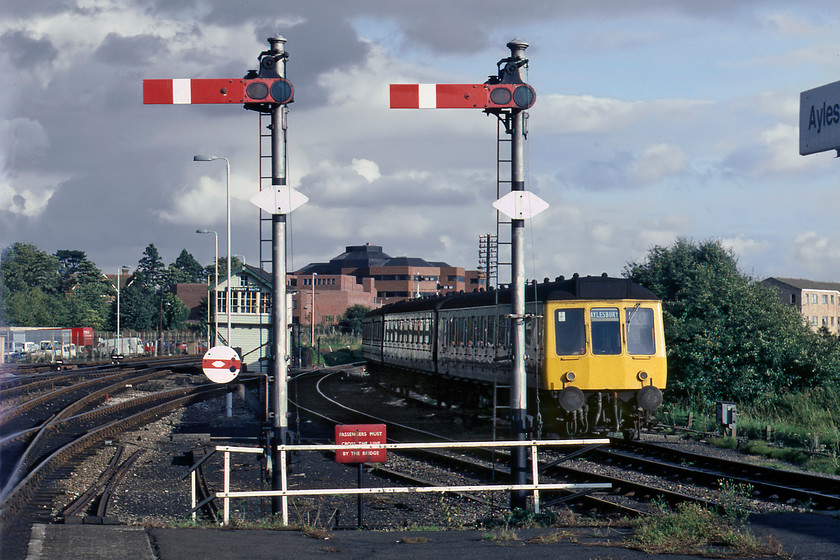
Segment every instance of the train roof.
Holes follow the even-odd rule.
[[[653,292],[625,278],[615,278],[604,275],[582,277],[576,274],[570,279],[559,277],[553,281],[535,282],[526,284],[525,289],[526,302],[568,300],[594,300],[629,299],[658,301],[659,299]],[[393,303],[372,311],[367,316],[373,316],[386,314],[427,310],[488,306],[497,304],[510,304],[511,290],[507,287],[501,289],[427,298],[420,298]]]

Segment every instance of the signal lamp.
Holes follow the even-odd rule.
[[[536,96],[534,89],[529,84],[497,84],[488,86],[489,91],[487,108],[504,108],[527,109],[534,104]]]
[[[293,101],[294,88],[290,82],[283,78],[258,78],[243,80],[245,87],[244,103],[261,103],[286,104]]]

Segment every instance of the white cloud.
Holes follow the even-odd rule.
[[[630,166],[630,174],[642,182],[656,182],[665,177],[684,171],[687,165],[687,158],[680,148],[671,144],[660,143],[648,147]]]
[[[177,194],[169,207],[158,212],[158,216],[165,221],[176,224],[185,223],[197,224],[208,223],[226,223],[226,187],[224,180],[220,182],[207,176],[201,176],[198,181],[196,186]]]
[[[354,158],[352,162],[352,168],[361,176],[366,179],[368,183],[370,183],[381,177],[379,167],[375,162],[365,159],[356,159]]]
[[[763,253],[771,246],[769,242],[746,237],[742,235],[737,235],[736,237],[730,238],[725,238],[719,239],[722,245],[730,249],[740,258],[746,257],[750,258]]]

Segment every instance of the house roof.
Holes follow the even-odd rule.
[[[785,284],[798,289],[826,290],[829,291],[840,291],[840,283],[834,282],[822,282],[805,279],[776,277],[769,277],[763,281],[766,282]]]

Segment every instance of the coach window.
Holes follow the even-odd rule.
[[[649,308],[642,308],[638,307],[626,308],[627,349],[629,355],[651,355],[655,353],[654,334],[654,326],[653,309]]]
[[[595,355],[616,355],[621,353],[621,343],[619,310],[616,308],[591,308],[590,314],[592,345],[592,350]]]
[[[572,308],[568,309],[558,309],[555,313],[555,345],[557,355],[580,355],[585,353],[585,348],[586,344],[585,339],[584,310],[580,308]]]

